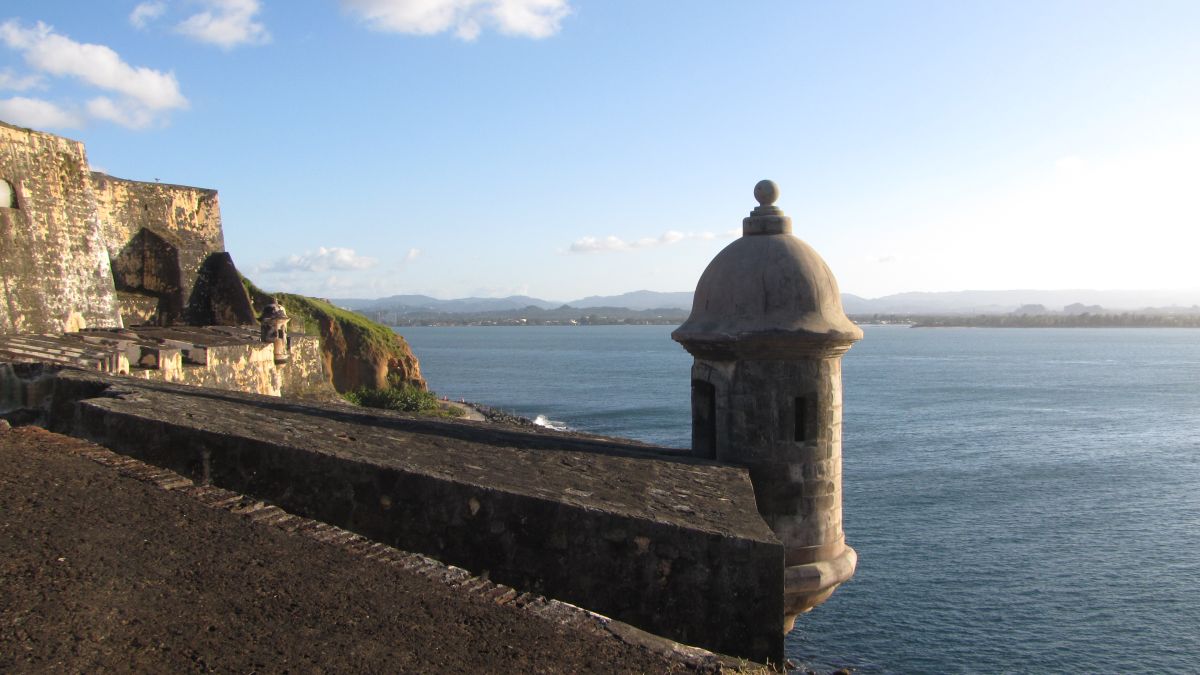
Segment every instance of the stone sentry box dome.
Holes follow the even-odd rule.
[[[852,576],[858,556],[845,542],[842,524],[841,463],[841,357],[863,333],[844,313],[836,280],[815,249],[792,235],[791,219],[775,204],[780,191],[774,182],[765,179],[756,185],[753,193],[759,204],[743,222],[743,236],[722,250],[707,267],[698,283],[690,316],[671,336],[694,356],[692,375],[693,454],[749,469],[759,512],[784,545],[786,556],[783,631],[791,630],[795,617],[827,599],[837,586]]]

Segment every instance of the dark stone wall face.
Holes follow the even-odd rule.
[[[187,322],[192,325],[254,325],[258,323],[248,294],[228,252],[210,253],[203,263],[195,284],[191,291],[186,316]]]
[[[213,190],[160,183],[150,183],[120,179],[98,173],[90,173],[89,179],[94,189],[101,229],[110,256],[115,260],[120,258],[125,248],[145,231],[172,248],[178,264],[178,290],[174,290],[170,303],[179,315],[173,321],[181,319],[205,262],[212,253],[225,250],[217,193]]]
[[[789,564],[809,563],[841,550],[843,543],[841,484],[841,430],[842,402],[840,357],[788,361],[776,360],[706,361],[698,359],[693,367],[693,379],[712,383],[716,392],[716,460],[748,468],[754,483],[758,508],[774,532],[789,546]]]
[[[141,293],[123,292],[118,289],[117,296],[119,309],[123,323],[126,327],[153,324],[157,321],[160,299],[157,297]]]
[[[630,456],[624,446],[613,446],[622,454],[608,455],[599,442],[539,432],[499,431],[490,426],[413,420],[400,415],[352,412],[343,407],[309,407],[248,395],[60,372],[49,413],[51,428],[89,438],[125,453],[211,483],[271,501],[295,513],[332,523],[398,547],[430,555],[519,589],[540,592],[673,639],[753,660],[781,662],[784,549],[755,512],[752,489],[744,471],[705,463]]]
[[[182,317],[182,286],[177,248],[150,230],[142,229],[111,259],[112,274],[117,291],[123,294],[138,295],[154,298],[156,306],[151,320],[158,325],[169,325],[178,322]]]
[[[14,190],[15,208],[0,208],[0,333],[57,332],[80,326],[120,326],[120,316],[109,266],[109,256],[100,229],[87,160],[81,142],[0,123],[0,175]]]

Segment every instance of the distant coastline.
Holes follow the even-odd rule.
[[[858,325],[897,325],[919,328],[979,327],[1002,328],[1200,328],[1200,314],[1127,313],[1042,314],[988,314],[966,315],[936,314],[896,314],[848,315]],[[546,316],[547,312],[523,313],[481,313],[464,314],[442,313],[432,315],[382,316],[377,313],[361,312],[374,320],[396,328],[415,327],[496,326],[601,326],[624,325],[680,325],[686,318],[688,313],[677,310],[667,310],[661,314],[643,313],[622,310],[608,314],[578,315],[572,318]]]
[[[624,308],[598,308],[584,309],[565,307],[547,310],[535,307],[528,307],[523,309],[486,312],[420,312],[402,313],[386,310],[357,310],[362,314],[377,322],[396,327],[425,326],[576,326],[599,325],[676,325],[682,323],[688,315],[688,311],[674,308],[643,310],[636,310]]]
[[[861,324],[896,324],[931,327],[1200,327],[1200,289],[1180,291],[1026,290],[926,292],[901,293],[872,299],[844,293],[841,298],[845,312]],[[423,326],[569,326],[592,325],[678,325],[688,318],[693,300],[691,292],[656,292],[643,290],[614,296],[591,296],[563,303],[527,296],[443,300],[421,295],[404,295],[373,299],[332,299],[334,305],[356,311],[381,324],[400,327]]]
[[[852,320],[859,324],[896,325],[906,325],[915,328],[971,327],[1012,328],[1103,328],[1120,327],[1153,328],[1200,328],[1200,314],[1100,313],[1076,314],[984,314],[968,316],[960,315],[851,315]]]

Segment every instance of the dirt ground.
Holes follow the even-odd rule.
[[[83,442],[29,426],[0,432],[0,672],[371,672],[679,672],[687,666],[616,638],[582,634],[512,605],[498,605],[403,569],[199,503],[178,492],[167,491],[70,453]]]

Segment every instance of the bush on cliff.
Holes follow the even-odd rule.
[[[362,388],[342,395],[350,402],[360,406],[385,409],[406,412],[435,412],[442,409],[434,393],[405,384],[397,387],[391,387],[384,389]]]

